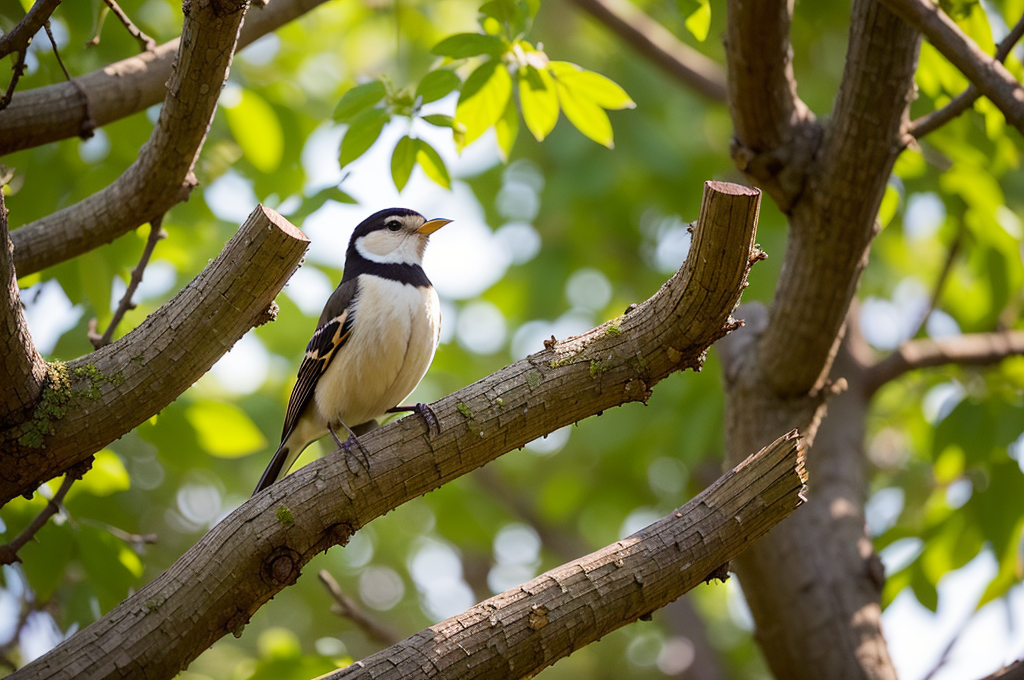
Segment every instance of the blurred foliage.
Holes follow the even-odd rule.
[[[338,254],[355,223],[398,185],[417,209],[450,207],[467,216],[438,234],[430,252],[449,253],[431,277],[488,269],[491,279],[469,291],[445,296],[444,342],[415,399],[433,400],[541,347],[542,338],[579,332],[652,295],[683,259],[705,179],[744,181],[729,159],[729,112],[682,88],[567,3],[461,1],[340,2],[326,4],[238,54],[196,170],[201,188],[169,213],[137,305],[117,331],[125,334],[195,276],[220,249],[258,199],[317,234],[302,272],[280,297],[279,321],[254,330],[224,364],[144,425],[98,454],[93,468],[66,498],[67,515],[55,518],[21,552],[23,564],[3,568],[2,621],[23,599],[55,621],[52,632],[34,634],[50,643],[89,623],[165,569],[217,521],[247,499],[280,432],[288,391],[323,300],[340,277]],[[334,616],[315,572],[327,568],[368,613],[405,635],[576,556],[609,543],[677,507],[717,476],[722,462],[724,405],[715,351],[701,373],[673,376],[657,386],[648,406],[631,404],[567,428],[372,522],[347,545],[313,559],[301,580],[258,611],[240,639],[228,636],[194,662],[182,678],[309,678],[377,650],[350,622]],[[872,404],[866,448],[871,468],[869,526],[891,571],[884,602],[908,588],[925,607],[936,608],[940,579],[984,553],[998,563],[981,605],[1020,583],[1024,445],[1024,358],[987,369],[948,367],[910,374],[882,389]],[[899,158],[881,212],[882,230],[860,288],[865,333],[881,355],[906,338],[1021,327],[1024,190],[1021,137],[989,103],[983,100]],[[12,154],[3,160],[15,173],[7,198],[14,227],[84,198],[112,182],[133,160],[156,120],[155,108],[104,127],[88,142],[74,139]],[[85,329],[93,316],[104,329],[146,241],[144,230],[21,281],[26,302],[52,324],[47,358],[71,359],[91,351]],[[543,677],[649,678],[671,670],[678,629],[669,609],[613,634],[543,672]],[[843,69],[848,16],[843,4],[799,4],[791,32],[800,94],[818,116],[827,116]],[[63,58],[75,76],[137,52],[137,43],[110,17],[101,23],[99,45],[88,47],[104,3],[63,3],[52,20]],[[700,587],[690,597],[732,678],[765,676],[733,585]],[[722,63],[723,3],[683,0],[638,3],[682,40]],[[949,3],[962,27],[985,49],[1024,13],[1024,0]],[[967,82],[926,43],[922,46],[913,117],[946,104]],[[755,268],[744,300],[770,300],[785,244],[785,220],[773,203],[763,202],[758,239],[771,258]],[[179,34],[182,10],[174,0],[125,0],[124,9],[142,29],[162,43]],[[6,542],[28,524],[60,483],[54,479],[30,499],[16,499],[0,511]],[[34,41],[20,88],[40,87],[64,79],[45,39]],[[928,299],[954,243],[959,243],[935,311],[922,327]],[[384,159],[368,190],[356,181],[376,156]],[[1021,79],[1020,51],[1006,65]],[[299,462],[308,462],[328,447],[312,446]],[[18,663],[27,645],[6,648]],[[530,135],[515,135],[520,114]],[[560,110],[573,126],[555,126]],[[636,102],[635,111],[604,113]]]

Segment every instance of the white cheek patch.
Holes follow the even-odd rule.
[[[422,254],[419,245],[420,238],[403,232],[376,231],[357,239],[355,246],[357,251],[368,260],[379,263],[422,264]]]

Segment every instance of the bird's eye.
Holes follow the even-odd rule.
[[[397,220],[390,220],[386,222],[386,227],[391,231],[395,232],[400,230],[402,226],[401,222]]]

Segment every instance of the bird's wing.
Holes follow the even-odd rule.
[[[357,291],[357,279],[342,282],[330,297],[321,315],[317,328],[307,346],[305,355],[299,369],[297,381],[290,396],[283,428],[282,440],[286,439],[297,423],[301,414],[314,395],[317,383],[340,348],[346,343],[351,333],[353,316],[349,307]]]

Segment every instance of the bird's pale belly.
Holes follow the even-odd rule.
[[[316,407],[324,421],[335,424],[342,422],[351,427],[382,416],[386,410],[399,404],[417,385],[430,365],[437,344],[440,316],[437,296],[433,288],[422,288],[376,277],[365,277],[368,281],[360,283],[360,289],[354,304],[355,323],[352,334],[318,382],[315,393]]]

